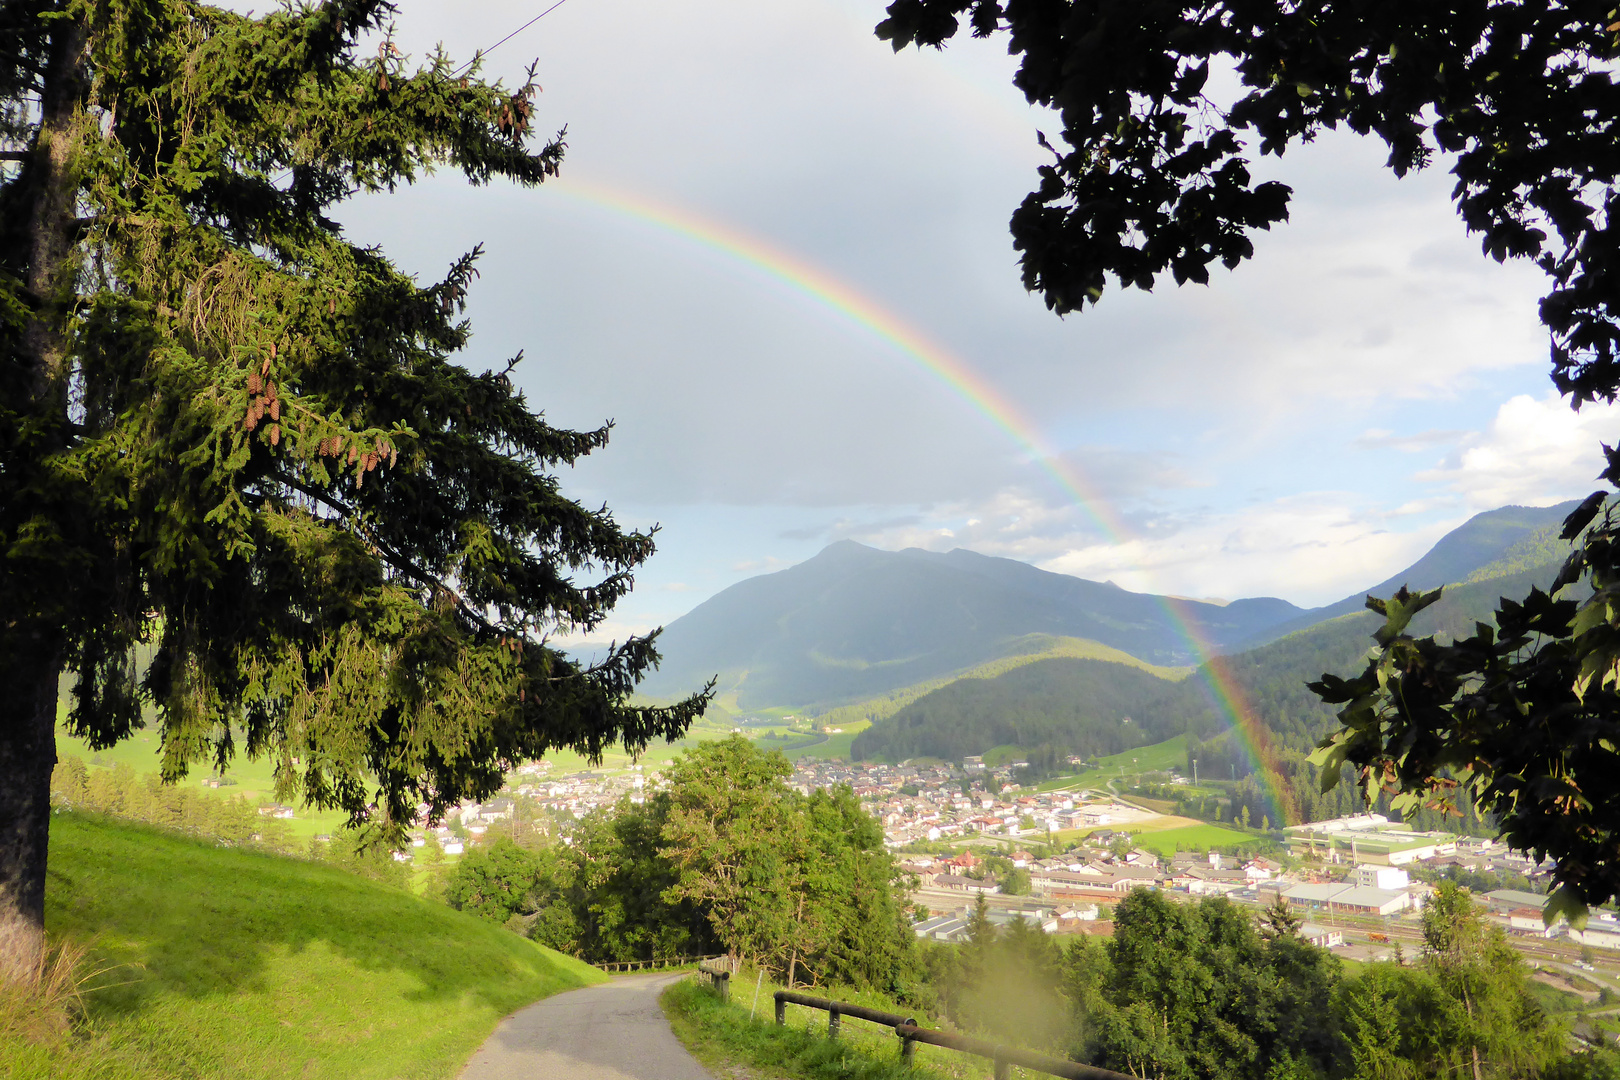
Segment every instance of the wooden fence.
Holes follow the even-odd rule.
[[[592,965],[607,972],[628,972],[660,970],[725,958],[723,954],[708,954],[704,955],[679,956],[645,960],[616,962],[606,962]]]
[[[892,1028],[901,1039],[900,1052],[903,1060],[909,1064],[914,1060],[916,1042],[924,1042],[993,1060],[995,1080],[1008,1080],[1013,1065],[1069,1080],[1138,1080],[1125,1074],[1061,1059],[1015,1047],[1010,1047],[954,1033],[918,1027],[914,1019],[858,1005],[782,990],[775,993],[775,1018],[778,1025],[785,1025],[785,1006],[789,1003],[829,1012],[828,1038],[838,1038],[842,1017],[850,1016]]]

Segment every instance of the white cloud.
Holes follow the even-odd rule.
[[[1122,503],[1131,540],[1121,543],[1053,488],[1019,443],[887,340],[753,267],[630,215],[605,211],[556,189],[472,188],[448,173],[394,197],[358,200],[343,211],[354,240],[379,243],[408,269],[432,276],[475,242],[489,242],[472,300],[473,367],[529,349],[519,379],[555,423],[578,427],[616,418],[614,444],[564,476],[573,495],[613,506],[623,520],[662,521],[661,550],[601,639],[663,624],[704,591],[797,562],[822,543],[847,536],[882,547],[970,548],[1143,589],[1189,595],[1281,595],[1303,604],[1335,599],[1399,570],[1466,512],[1510,501],[1549,502],[1591,489],[1603,409],[1572,420],[1553,399],[1503,398],[1542,383],[1546,341],[1536,321],[1539,272],[1485,260],[1457,221],[1444,164],[1401,182],[1388,175],[1378,143],[1339,132],[1254,167],[1295,187],[1291,222],[1256,238],[1257,258],[1203,287],[1108,293],[1099,309],[1058,321],[1021,289],[1005,220],[1035,180],[1037,114],[1023,106],[1002,41],[894,54],[870,32],[882,9],[852,0],[703,0],[688,6],[596,0],[562,7],[491,57],[491,71],[513,79],[532,55],[541,58],[543,126],[571,125],[567,178],[640,194],[762,241],[822,270],[969,365],[1105,501]],[[419,57],[436,38],[464,58],[532,17],[514,0],[459,6],[430,0],[400,10],[403,43]],[[1412,460],[1367,449],[1439,455],[1452,453],[1414,481]]]
[[[1419,556],[1458,521],[1439,522],[1401,534],[1385,528],[1384,516],[1337,494],[1282,499],[1236,512],[1221,513],[1160,536],[1143,537],[1118,544],[1094,544],[1042,561],[1042,568],[1096,580],[1109,580],[1134,591],[1231,597],[1273,595],[1307,607],[1330,602],[1381,579]]]
[[[789,561],[774,556],[755,560],[747,560],[735,563],[731,566],[731,570],[735,573],[751,574],[772,572],[790,565]]]
[[[1386,577],[1416,559],[1445,532],[1460,523],[1458,500],[1435,500],[1427,506],[1408,505],[1388,512],[1344,492],[1275,499],[1234,510],[1197,509],[1131,515],[1123,524],[1133,535],[1119,538],[1081,506],[1049,502],[1020,490],[1007,490],[981,502],[940,506],[906,521],[841,520],[826,534],[828,539],[850,538],[888,551],[912,547],[941,551],[961,547],[985,554],[1022,560],[1050,570],[1093,580],[1109,580],[1134,591],[1191,596],[1280,596],[1305,607],[1330,602]],[[1390,527],[1403,518],[1402,532]]]
[[[1502,404],[1486,430],[1463,437],[1456,449],[1433,468],[1417,474],[1417,480],[1443,486],[1461,496],[1470,509],[1478,511],[1508,504],[1543,506],[1586,494],[1599,486],[1596,477],[1604,466],[1599,441],[1613,443],[1620,432],[1620,405],[1588,405],[1578,413],[1554,392],[1539,399],[1519,394]]]
[[[1468,433],[1462,430],[1448,429],[1431,429],[1404,436],[1386,429],[1369,429],[1352,441],[1352,446],[1359,449],[1395,449],[1407,452],[1416,452],[1455,442]]]

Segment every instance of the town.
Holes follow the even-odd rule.
[[[1418,916],[1441,875],[1464,874],[1531,883],[1531,889],[1494,888],[1475,897],[1523,951],[1558,944],[1587,956],[1592,948],[1620,951],[1620,921],[1613,912],[1596,912],[1584,928],[1542,924],[1545,868],[1497,840],[1421,831],[1372,813],[1287,827],[1281,844],[1255,834],[1242,843],[1168,850],[1154,836],[1196,835],[1185,822],[1108,790],[1025,790],[1014,782],[1019,761],[993,767],[972,756],[960,763],[891,764],[800,759],[789,782],[802,793],[844,785],[883,827],[885,840],[906,877],[918,935],[945,942],[965,939],[972,910],[983,899],[992,924],[1022,919],[1049,933],[1109,934],[1111,907],[1133,888],[1153,888],[1188,899],[1218,894],[1244,906],[1267,907],[1280,899],[1302,916],[1308,940],[1361,960],[1388,959],[1403,939],[1416,943]],[[499,798],[459,806],[432,832],[447,856],[460,855],[467,846],[531,828],[569,843],[571,821],[627,799],[640,804],[659,782],[653,767],[562,773],[543,761],[521,766]],[[421,847],[429,831],[424,826],[414,842]]]

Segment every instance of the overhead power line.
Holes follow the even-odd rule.
[[[475,52],[474,58],[452,73],[452,77],[470,68],[477,59],[487,54],[518,35],[544,17],[563,5],[568,0],[557,0],[547,8],[487,48]]]

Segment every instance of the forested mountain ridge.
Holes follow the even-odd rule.
[[[959,680],[914,701],[858,736],[851,747],[855,759],[899,760],[914,756],[958,758],[1008,744],[1023,747],[1034,758],[1059,760],[1071,754],[1099,756],[1188,734],[1190,755],[1199,755],[1206,775],[1246,777],[1255,763],[1210,690],[1215,682],[1247,706],[1270,735],[1283,784],[1306,819],[1333,816],[1349,793],[1344,784],[1324,798],[1306,756],[1335,722],[1334,710],[1320,701],[1306,686],[1326,672],[1346,675],[1359,672],[1381,618],[1364,609],[1285,636],[1262,646],[1205,663],[1192,677],[1172,682],[1141,670],[1097,660],[1041,660],[993,678]],[[1447,586],[1440,600],[1413,619],[1413,633],[1456,636],[1470,633],[1476,621],[1489,621],[1500,597],[1522,598],[1532,586],[1549,587],[1562,562],[1552,561],[1510,575]],[[1252,783],[1237,793],[1238,801],[1252,800],[1252,820],[1259,821],[1269,811],[1269,799]]]
[[[912,549],[889,553],[844,540],[790,569],[735,584],[669,625],[658,642],[663,661],[657,674],[641,684],[647,694],[671,693],[720,673],[722,694],[734,691],[739,709],[775,706],[822,708],[887,693],[998,658],[1010,639],[1035,634],[1090,639],[1154,664],[1176,666],[1196,659],[1166,599],[1042,570],[1021,562],[959,550],[941,554]],[[1240,641],[1300,614],[1300,608],[1281,600],[1261,597],[1223,605],[1177,600],[1174,609],[1217,646]]]
[[[1047,745],[1064,755],[1103,756],[1171,738],[1187,730],[1180,703],[1181,681],[1169,681],[1146,671],[1103,660],[1056,658],[1037,661],[993,678],[963,678],[929,693],[858,735],[852,745],[852,758],[897,761],[913,757],[933,757],[956,761],[1002,744],[1033,748]]]
[[[1365,594],[1388,595],[1404,584],[1419,588],[1496,578],[1557,563],[1569,549],[1556,535],[1572,503],[1546,508],[1505,507],[1479,514],[1441,539],[1423,558],[1385,581],[1322,608],[1307,611],[1275,598],[1241,599],[1225,605],[1143,594],[965,550],[885,552],[846,540],[787,570],[746,580],[721,592],[669,625],[658,641],[664,662],[640,689],[650,695],[673,694],[718,674],[727,705],[743,710],[777,706],[816,712],[863,702],[949,678],[1008,655],[1013,642],[1033,634],[1086,639],[1155,665],[1178,666],[1196,662],[1179,619],[1184,619],[1219,652],[1236,654],[1337,617],[1362,612]]]

